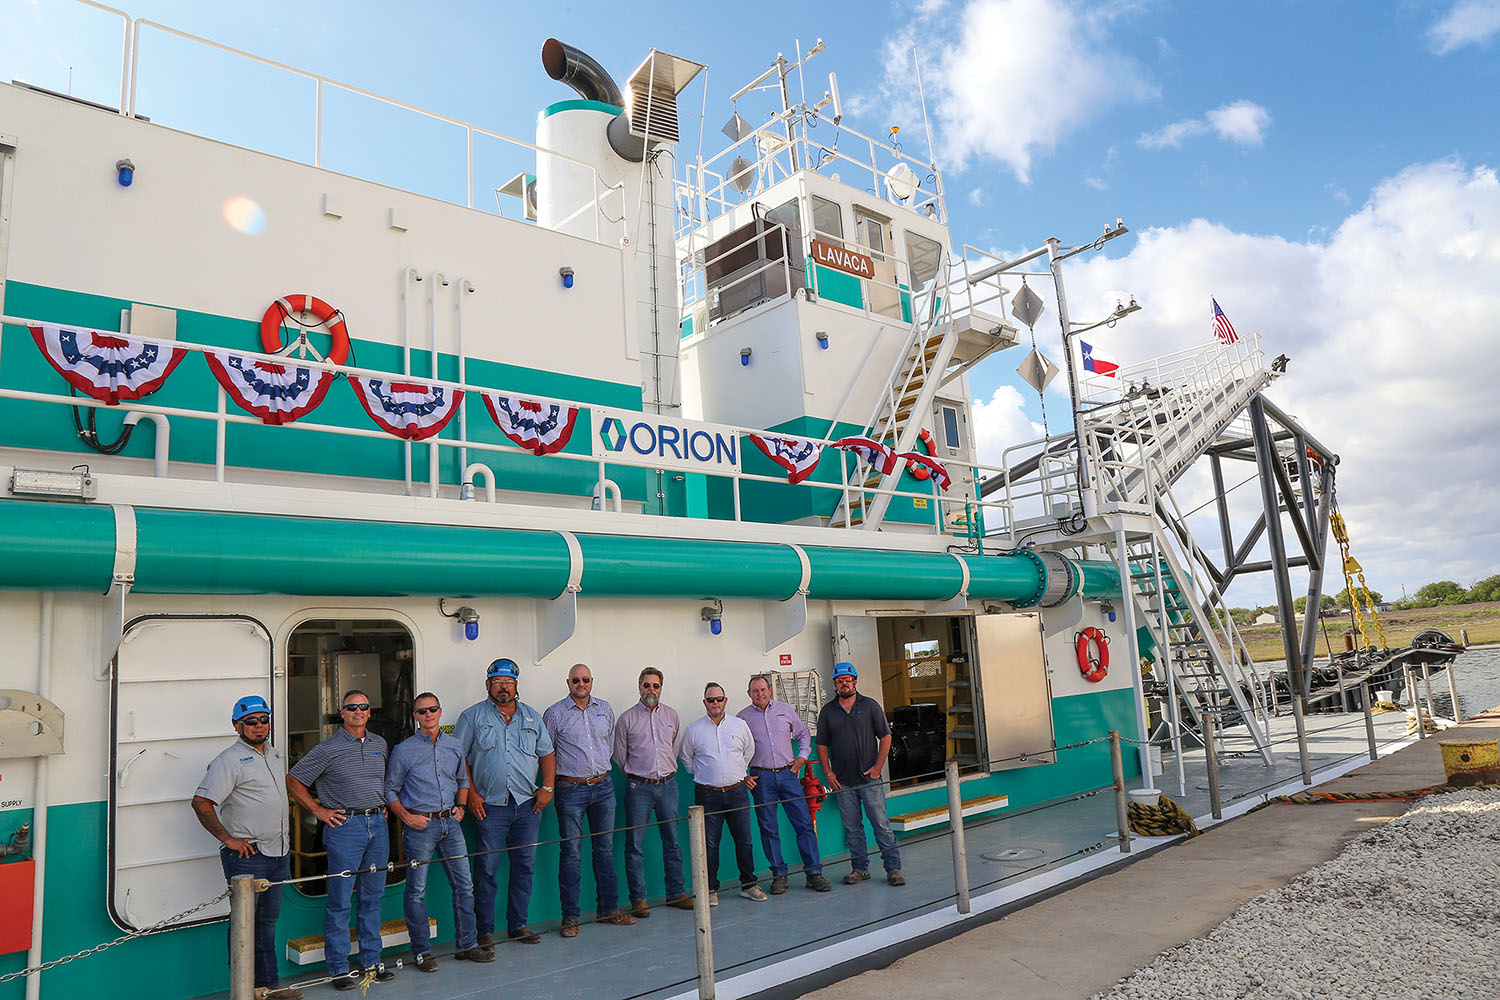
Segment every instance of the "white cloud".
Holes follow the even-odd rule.
[[[1259,145],[1263,142],[1265,130],[1271,119],[1266,109],[1248,100],[1239,100],[1207,112],[1207,121],[1222,140],[1242,145]]]
[[[1126,257],[1091,259],[1068,272],[1069,297],[1081,316],[1107,310],[1122,289],[1130,289],[1147,308],[1099,338],[1128,364],[1211,341],[1209,296],[1215,296],[1243,337],[1261,331],[1266,355],[1290,354],[1290,372],[1267,395],[1343,458],[1338,468],[1338,498],[1371,585],[1389,595],[1440,578],[1468,581],[1500,571],[1500,526],[1490,514],[1500,482],[1500,420],[1488,358],[1497,342],[1500,305],[1500,182],[1494,169],[1443,161],[1411,167],[1383,184],[1325,240],[1304,242],[1242,234],[1199,219],[1172,229],[1146,229]],[[1206,548],[1218,548],[1211,525],[1196,530]],[[1328,581],[1332,591],[1344,586],[1335,572]],[[1188,508],[1208,497],[1181,497]],[[1270,588],[1264,575],[1247,586]]]
[[[1026,399],[1016,387],[1009,385],[1000,385],[988,401],[975,399],[970,403],[979,464],[996,467],[1002,466],[1004,449],[1013,445],[1042,438],[1044,432],[1041,424],[1031,421],[1025,411]]]
[[[1265,108],[1247,100],[1238,100],[1206,112],[1202,118],[1190,118],[1171,123],[1153,132],[1143,133],[1137,140],[1138,145],[1146,149],[1178,148],[1187,139],[1213,131],[1221,141],[1244,145],[1261,145],[1272,117]]]
[[[971,0],[959,10],[924,3],[917,20],[888,39],[884,47],[885,74],[876,95],[860,95],[855,108],[889,107],[892,114],[911,119],[916,89],[911,67],[911,47],[921,40],[924,74],[944,162],[957,171],[976,160],[993,159],[1004,163],[1025,183],[1035,156],[1048,154],[1066,135],[1115,106],[1155,96],[1156,88],[1136,61],[1109,43],[1108,30],[1113,20],[1134,11],[1131,5],[1118,3],[1086,8],[1059,0]]]
[[[1438,55],[1445,55],[1465,45],[1472,44],[1483,44],[1500,32],[1500,0],[1458,0],[1449,10],[1447,14],[1428,29],[1429,44]]]

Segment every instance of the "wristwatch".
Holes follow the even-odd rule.
[[[551,795],[554,791],[553,786],[543,785],[539,786],[541,790],[545,791]]]

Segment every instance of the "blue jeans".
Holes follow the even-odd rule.
[[[618,879],[614,864],[613,843],[615,804],[613,783],[607,779],[592,785],[558,780],[555,799],[561,840],[559,876],[562,913],[563,919],[576,919],[580,916],[581,840],[583,821],[586,814],[591,833],[592,863],[596,886],[596,914],[602,917],[618,912]]]
[[[725,791],[695,784],[695,803],[705,809],[705,841],[710,892],[720,888],[718,876],[722,831],[727,822],[735,848],[736,859],[742,888],[754,886],[757,882],[754,865],[749,796],[742,784]]]
[[[352,893],[357,889],[359,896],[356,919],[359,967],[366,968],[379,964],[382,945],[380,930],[382,898],[386,884],[386,866],[390,860],[387,819],[378,812],[369,816],[346,816],[339,827],[323,826],[323,840],[327,853],[328,873],[324,923],[325,955],[329,974],[335,976],[349,972],[349,921]],[[349,877],[337,877],[338,872],[372,866],[379,866],[375,872],[366,871]]]
[[[502,854],[509,859],[509,880],[506,916],[508,931],[525,927],[531,892],[537,834],[541,818],[534,810],[534,798],[529,798],[504,805],[485,803],[486,816],[477,825],[480,854],[475,859],[475,905],[477,934],[493,935],[495,927],[495,908],[498,891],[497,876]]]
[[[265,891],[256,895],[254,922],[254,986],[275,989],[279,984],[279,965],[276,949],[275,934],[282,898],[282,885],[272,885]],[[240,874],[273,881],[284,880],[290,876],[289,855],[270,857],[257,853],[248,858],[243,858],[226,848],[221,848],[221,862],[227,882]]]
[[[430,954],[430,936],[425,891],[431,867],[426,862],[438,857],[450,884],[453,903],[456,947],[461,950],[474,947],[476,940],[473,885],[465,841],[458,822],[451,818],[429,818],[427,826],[421,830],[403,828],[403,843],[406,857],[410,863],[404,896],[404,913],[413,956],[420,957]]]
[[[657,783],[628,781],[625,794],[626,830],[625,839],[625,863],[629,895],[632,902],[644,902],[647,897],[643,846],[653,811],[659,824],[655,827],[661,837],[667,899],[674,899],[686,895],[683,861],[678,838],[677,822],[679,815],[678,790],[674,779]]]
[[[819,874],[822,868],[814,826],[801,782],[796,772],[790,769],[779,771],[751,768],[751,773],[758,781],[751,794],[755,804],[762,845],[769,862],[772,876],[786,876],[789,870],[781,851],[779,821],[777,810],[778,802],[785,811],[795,831],[797,845],[806,875]]]
[[[866,837],[860,814],[861,806],[873,830],[885,870],[888,874],[901,870],[901,861],[896,839],[890,825],[887,814],[885,789],[882,782],[872,779],[857,785],[844,784],[844,788],[833,795],[838,804],[854,871],[867,873],[869,868]]]

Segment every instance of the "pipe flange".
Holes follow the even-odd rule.
[[[1067,603],[1082,589],[1082,573],[1073,561],[1055,551],[1045,550],[1038,554],[1043,563],[1048,566],[1049,571],[1045,584],[1045,591],[1038,602],[1042,608],[1055,608]]]
[[[1022,610],[1037,606],[1046,594],[1048,589],[1049,569],[1047,564],[1035,550],[1023,547],[1011,550],[1003,555],[1024,557],[1032,562],[1037,572],[1038,583],[1033,593],[1009,602],[1013,609]]]

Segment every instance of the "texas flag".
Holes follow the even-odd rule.
[[[1090,344],[1080,339],[1079,343],[1081,351],[1083,371],[1094,375],[1113,378],[1118,377],[1119,364]]]

